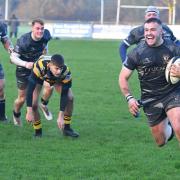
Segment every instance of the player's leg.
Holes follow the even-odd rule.
[[[47,120],[52,120],[53,118],[52,113],[49,111],[48,106],[49,99],[51,96],[53,92],[53,86],[50,86],[49,83],[48,83],[44,81],[43,87],[43,91],[41,99],[41,101],[40,105],[39,105],[44,115]]]
[[[21,109],[23,106],[25,102],[26,98],[26,91],[28,83],[28,79],[30,72],[31,71],[21,67],[17,67],[16,72],[16,79],[18,91],[18,96],[15,101],[14,104],[13,115],[13,119],[14,125],[20,126],[22,125],[21,118]]]
[[[159,100],[156,100],[156,101],[152,103],[146,104],[143,107],[143,109],[148,119],[148,121],[151,131],[153,137],[157,145],[160,147],[166,144],[167,142],[167,141],[171,139],[173,134],[173,130],[170,124],[166,114],[164,105],[167,103],[165,102],[167,98],[165,100],[165,97],[163,101],[163,99]]]
[[[39,109],[38,102],[39,97],[42,87],[41,85],[37,84],[33,94],[33,104],[32,106],[34,119],[33,126],[35,132],[34,136],[37,137],[41,137],[42,135],[42,126],[40,118],[40,114],[38,110]]]
[[[71,120],[73,111],[74,101],[73,93],[71,87],[68,92],[68,101],[67,105],[65,109],[64,116],[64,126],[63,133],[65,136],[78,137],[79,135],[78,133],[74,131],[71,127]]]
[[[25,102],[26,96],[26,89],[20,90],[22,89],[18,89],[18,96],[14,102],[13,118],[14,125],[21,126],[22,126],[21,117],[21,109],[23,106]]]
[[[5,114],[5,102],[4,87],[5,85],[4,74],[1,64],[0,65],[0,121],[7,122],[7,118]]]
[[[167,114],[170,119],[171,124],[172,126],[177,139],[179,142],[180,144],[180,107],[174,107],[176,108],[172,108],[167,111]]]
[[[173,134],[173,130],[170,124],[169,125],[169,121],[168,118],[166,118],[158,124],[154,126],[150,127],[151,128],[151,132],[155,140],[156,144],[160,147],[166,144],[168,140],[170,140],[172,138]]]

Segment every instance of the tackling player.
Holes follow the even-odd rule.
[[[17,65],[16,70],[16,75],[18,91],[18,96],[14,103],[13,118],[14,124],[20,126],[21,126],[21,109],[25,101],[29,75],[30,75],[33,64],[42,54],[46,54],[48,50],[48,43],[51,38],[51,36],[48,30],[44,28],[44,22],[40,19],[36,19],[32,21],[32,31],[23,35],[18,39],[13,52],[10,57],[11,58],[11,62]],[[53,90],[49,85],[45,84],[44,85],[44,89],[42,101],[44,103],[40,106],[45,109],[46,115],[52,119],[52,114],[48,111],[47,107],[48,99],[51,95]]]
[[[124,62],[126,58],[127,50],[129,47],[136,44],[136,45],[142,41],[144,41],[144,26],[142,25],[131,30],[127,38],[122,41],[119,48],[119,52],[122,62]],[[163,33],[163,38],[165,39],[169,39],[176,43],[176,44],[180,45],[180,41],[176,39],[176,38],[173,33],[167,25],[163,24],[162,23]],[[150,6],[149,6],[145,12],[145,20],[148,20],[150,18],[158,18],[159,20],[159,11],[156,7]]]
[[[54,86],[57,91],[57,92],[61,94],[60,101],[60,107],[57,122],[59,128],[62,129],[63,133],[64,136],[77,137],[80,135],[74,131],[70,126],[71,122],[71,118],[73,109],[73,94],[71,89],[72,81],[71,73],[69,69],[64,63],[64,59],[61,55],[57,54],[56,54],[52,56],[41,56],[37,62],[35,62],[33,69],[30,76],[29,81],[27,92],[27,112],[26,117],[27,121],[32,122],[33,122],[33,126],[35,131],[35,137],[41,137],[42,135],[42,130],[39,112],[38,111],[38,97],[40,93],[44,81],[45,81],[51,85],[49,86]]]
[[[4,91],[5,81],[3,68],[1,64],[0,65],[0,121],[7,122],[7,118],[5,112],[5,95]],[[0,23],[0,38],[3,45],[6,50],[10,53],[12,52],[13,46],[9,38],[8,39],[7,30],[7,25],[5,23],[1,22]]]

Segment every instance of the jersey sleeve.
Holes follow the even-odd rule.
[[[64,78],[62,80],[62,89],[60,103],[60,111],[64,111],[68,101],[68,92],[70,87],[71,89],[72,83],[72,79],[70,70],[67,66],[66,69],[64,73],[63,72]]]
[[[50,33],[49,30],[45,29],[44,32],[44,38],[46,41],[47,42],[51,40],[52,38]]]
[[[131,70],[132,70],[136,69],[137,65],[136,61],[137,63],[137,59],[138,60],[136,51],[133,49],[127,56],[127,57],[123,65],[127,68]]]
[[[43,77],[45,73],[46,67],[46,65],[42,58],[39,59],[39,60],[34,63],[33,68],[33,72],[36,76],[38,78],[42,80],[43,80]]]
[[[163,38],[172,40],[174,42],[177,40],[172,31],[167,25],[163,24],[162,28],[163,26]]]
[[[17,38],[16,46],[15,44],[14,50],[16,53],[21,54],[22,54],[28,50],[26,50],[27,38],[24,37],[26,36],[21,36],[18,40]]]
[[[0,23],[0,29],[1,35],[0,33],[1,42],[4,43],[8,40],[7,27],[8,26],[4,23]]]
[[[142,39],[144,38],[144,30],[143,26],[139,26],[131,30],[127,38],[125,40],[124,38],[124,43],[129,46],[136,44],[138,44],[141,40]]]

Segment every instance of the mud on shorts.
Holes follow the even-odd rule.
[[[170,109],[176,107],[180,107],[180,89],[176,89],[176,90],[170,93],[165,97],[161,99],[149,104],[149,105],[143,107],[145,115],[146,115],[148,119],[148,123],[150,127],[152,127],[158,124],[162,121],[167,117],[166,112]]]
[[[18,89],[23,90],[27,88],[28,83],[28,79],[30,75],[31,72],[32,71],[23,67],[17,66],[16,71],[16,81]]]
[[[0,63],[0,79],[4,79],[4,73],[2,65]]]

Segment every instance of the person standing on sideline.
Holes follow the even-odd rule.
[[[57,92],[61,94],[60,99],[60,107],[57,122],[59,128],[62,129],[64,137],[65,136],[69,136],[75,138],[76,138],[80,135],[70,127],[71,122],[71,118],[73,110],[73,95],[71,87],[72,85],[72,80],[71,73],[69,69],[64,63],[64,57],[59,54],[55,54],[52,56],[41,56],[38,61],[36,61],[33,67],[33,69],[30,76],[27,91],[27,111],[26,118],[28,122],[32,122],[35,132],[34,136],[37,137],[41,137],[42,135],[42,128],[40,119],[40,115],[38,111],[38,98],[44,81],[45,81],[51,85],[49,86],[54,86],[57,91]]]
[[[166,39],[163,39],[163,31],[162,24],[160,20],[156,18],[151,18],[144,22],[144,34],[145,40],[138,44],[138,46],[131,51],[128,55],[124,63],[119,76],[119,85],[123,95],[125,96],[128,103],[129,110],[131,114],[136,115],[139,110],[139,102],[133,97],[132,92],[129,86],[128,82],[134,70],[136,69],[138,73],[138,78],[140,82],[141,94],[141,100],[143,107],[144,112],[148,120],[149,125],[152,135],[155,140],[156,144],[160,147],[166,144],[173,136],[173,131],[174,131],[178,141],[180,142],[180,81],[176,84],[171,84],[166,81],[165,74],[165,70],[168,63],[172,57],[180,56],[180,46],[178,46],[170,40]]]
[[[0,121],[3,122],[7,122],[7,117],[5,113],[5,95],[4,91],[5,83],[5,78],[3,68],[1,64],[0,65]],[[4,22],[0,21],[0,38],[3,45],[6,50],[10,53],[12,52],[13,48],[13,47],[12,43],[8,37],[7,32],[7,26]]]
[[[16,39],[18,34],[18,30],[19,24],[20,24],[18,19],[15,15],[14,13],[10,19],[9,23],[10,29],[9,28],[10,32],[10,38],[14,37],[13,36],[13,34]]]
[[[122,62],[124,62],[126,58],[127,51],[129,47],[136,44],[136,45],[142,41],[144,41],[144,26],[142,25],[131,30],[127,38],[123,40],[120,44],[119,48],[119,52]],[[163,33],[163,39],[169,39],[176,43],[176,44],[180,46],[180,41],[176,39],[176,38],[173,33],[167,25],[163,24],[162,23]],[[156,7],[152,6],[150,6],[146,9],[145,14],[145,20],[148,20],[150,18],[158,18],[159,20],[159,11]]]
[[[28,83],[28,79],[29,77],[34,64],[42,54],[46,54],[48,50],[48,43],[51,38],[50,32],[46,29],[44,29],[44,22],[40,19],[36,19],[32,21],[32,31],[23,35],[18,39],[13,52],[10,57],[12,63],[16,64],[17,66],[16,71],[16,75],[18,91],[18,96],[14,103],[13,118],[14,124],[18,126],[21,126],[21,109],[25,101],[26,97],[26,92]],[[47,109],[48,112],[52,119],[52,114],[48,111],[46,98],[47,99],[51,96],[52,92],[53,89],[46,83],[44,85],[44,92],[42,101],[44,102],[43,106]]]

